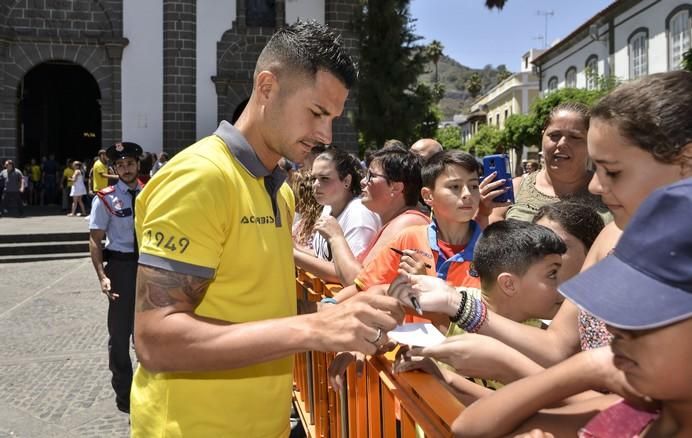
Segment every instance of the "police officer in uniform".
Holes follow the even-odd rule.
[[[130,355],[130,341],[133,331],[138,252],[134,229],[135,199],[142,187],[137,178],[139,167],[139,158],[142,154],[142,148],[135,143],[123,142],[115,144],[106,150],[107,158],[113,163],[119,179],[116,184],[107,187],[99,191],[94,199],[90,220],[90,255],[100,283],[101,290],[109,300],[108,316],[109,348],[109,367],[112,373],[112,385],[116,395],[116,403],[119,410],[129,413],[130,405],[130,391],[133,373]],[[106,241],[105,248],[100,244],[105,236]]]

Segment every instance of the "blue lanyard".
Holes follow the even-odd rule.
[[[472,231],[472,235],[468,243],[462,252],[454,254],[451,258],[447,259],[439,247],[438,242],[438,234],[439,228],[434,220],[427,228],[428,242],[431,250],[437,253],[438,257],[436,263],[436,277],[446,280],[450,268],[453,263],[462,263],[466,261],[472,261],[475,245],[481,233],[481,229],[474,221],[470,221],[470,226]]]

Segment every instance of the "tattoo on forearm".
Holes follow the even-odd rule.
[[[143,311],[182,304],[196,306],[203,297],[210,280],[190,275],[186,275],[151,267],[139,266],[138,271],[136,301],[136,311]]]

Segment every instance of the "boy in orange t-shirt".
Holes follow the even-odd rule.
[[[481,287],[477,276],[472,275],[471,262],[475,244],[481,234],[480,226],[472,220],[478,209],[480,200],[479,183],[480,166],[472,155],[458,150],[450,150],[435,153],[423,167],[422,172],[423,187],[421,193],[423,200],[433,211],[433,223],[426,226],[416,226],[405,229],[397,238],[379,252],[371,262],[359,273],[354,284],[345,288],[334,297],[338,301],[342,301],[353,295],[359,290],[365,290],[377,285],[387,285],[394,280],[400,265],[413,273],[425,268],[425,273],[444,279],[453,286]],[[449,325],[447,316],[440,324]],[[391,249],[391,247],[403,252],[403,256]]]

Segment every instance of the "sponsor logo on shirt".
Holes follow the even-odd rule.
[[[241,219],[241,224],[274,224],[276,219],[272,216],[268,215],[266,216],[243,216]]]

